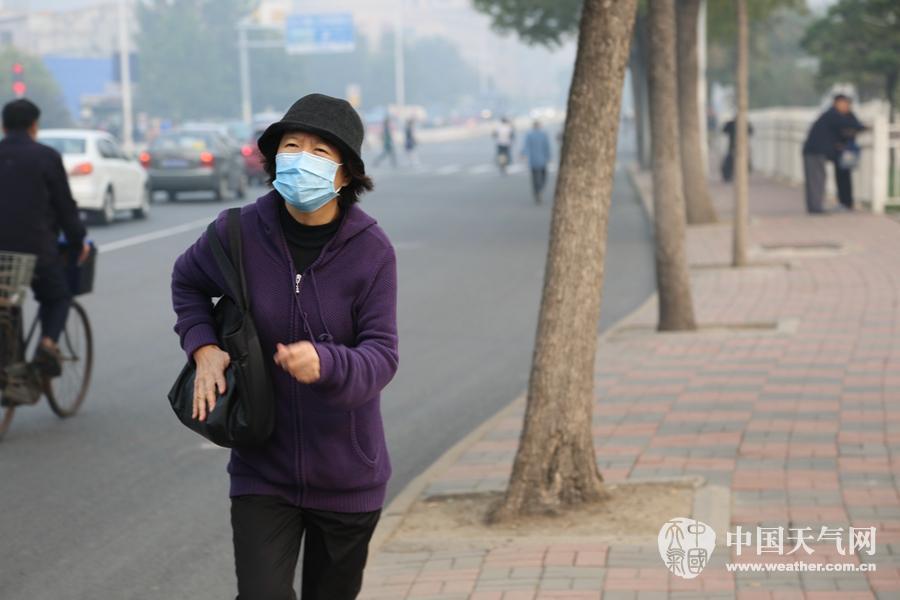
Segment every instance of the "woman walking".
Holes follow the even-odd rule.
[[[275,398],[276,426],[270,439],[261,447],[232,449],[229,465],[231,514],[239,600],[287,600],[295,598],[293,583],[302,537],[305,541],[301,597],[305,600],[355,599],[361,587],[369,540],[380,515],[391,470],[380,412],[380,394],[398,367],[396,312],[397,277],[395,251],[383,230],[356,204],[360,194],[373,188],[360,156],[365,128],[355,110],[346,101],[315,93],[300,99],[260,137],[258,145],[274,190],[241,209],[240,218],[249,302],[264,353],[272,356],[271,371]],[[214,405],[217,390],[223,392],[229,357],[217,346],[211,299],[223,295],[227,289],[204,233],[175,263],[171,290],[182,348],[196,364],[195,415],[202,421]],[[220,239],[227,240],[225,212],[216,220]]]

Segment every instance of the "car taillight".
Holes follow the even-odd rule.
[[[251,156],[253,152],[253,148],[249,145],[245,145],[241,147],[241,152],[243,156],[247,157]]]
[[[200,161],[202,165],[207,166],[212,166],[214,163],[214,155],[209,152],[201,152],[200,157]]]
[[[151,155],[145,151],[140,153],[139,158],[140,163],[144,168],[149,167],[151,160]]]
[[[70,171],[70,176],[77,176],[90,175],[93,171],[93,166],[91,162],[86,162],[75,165]]]

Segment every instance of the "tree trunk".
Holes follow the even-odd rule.
[[[622,90],[637,0],[585,0],[582,11],[577,54],[568,103],[563,149],[553,211],[544,285],[523,429],[505,499],[491,516],[497,522],[524,514],[557,512],[566,507],[602,500],[606,497],[596,459],[592,434],[592,418],[594,402],[594,372],[608,217],[612,190]]]
[[[664,331],[696,329],[685,249],[685,211],[678,134],[677,88],[675,62],[675,11],[674,0],[649,0],[649,12],[651,130],[652,134],[654,215],[656,250],[656,271],[659,300],[659,330]]]
[[[635,118],[634,123],[637,147],[637,161],[642,169],[650,169],[650,162],[649,107],[647,81],[648,57],[646,29],[646,18],[639,13],[635,19],[633,41],[631,51],[631,79],[634,103]]]
[[[698,95],[698,19],[701,0],[678,0],[677,5],[677,70],[681,164],[687,219],[688,224],[699,224],[716,222],[717,218],[707,186],[707,167],[704,163],[705,154],[701,146],[701,127],[705,127],[705,123],[701,123]]]
[[[749,175],[748,154],[748,30],[747,8],[745,0],[736,0],[737,28],[737,67],[735,88],[736,100],[734,165],[734,187],[735,199],[733,241],[733,267],[739,267],[747,265],[746,245],[748,218],[748,179]]]

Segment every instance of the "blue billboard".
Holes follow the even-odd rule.
[[[333,14],[292,14],[287,16],[285,20],[285,48],[288,53],[295,54],[310,54],[321,53],[350,52],[355,49],[355,34],[352,13],[335,13]]]

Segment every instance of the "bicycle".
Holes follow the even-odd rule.
[[[24,316],[22,306],[33,273],[36,256],[26,254],[0,252],[0,440],[7,431],[18,407],[36,405],[42,396],[46,396],[52,410],[60,419],[74,416],[83,403],[90,384],[93,362],[93,341],[91,325],[85,310],[78,302],[73,300],[68,320],[58,343],[62,360],[62,375],[54,378],[45,377],[26,360],[26,354],[39,343],[36,336],[38,321],[37,314],[32,320],[26,337],[24,333]]]
[[[497,148],[496,161],[501,174],[506,175],[508,166],[511,162],[511,151],[509,146],[503,145],[498,145]]]

